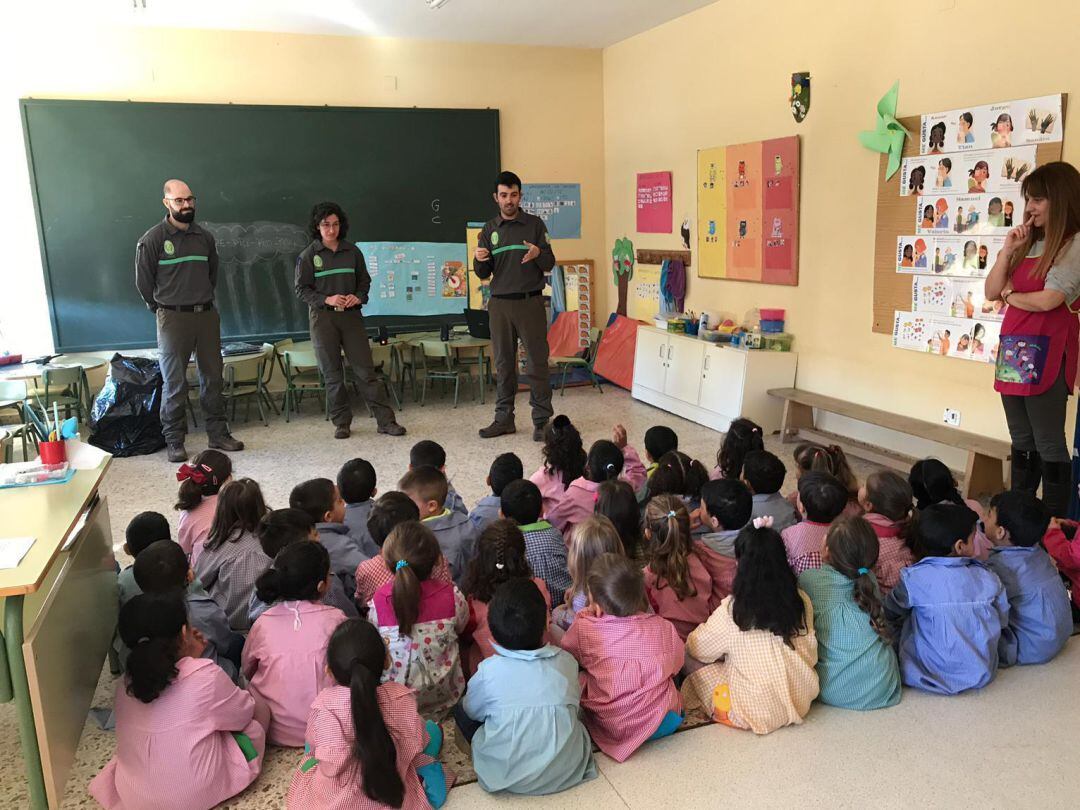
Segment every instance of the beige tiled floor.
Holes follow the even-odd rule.
[[[850,807],[1073,807],[1080,778],[1075,756],[1080,747],[1080,704],[1075,697],[1080,675],[1080,641],[1074,640],[1059,659],[1048,666],[1005,671],[982,693],[944,699],[907,690],[899,707],[863,715],[814,705],[804,726],[785,729],[763,738],[717,726],[692,730],[645,747],[623,765],[599,756],[600,778],[565,794],[530,800],[530,805],[554,808],[775,806]],[[305,413],[288,425],[278,418],[269,429],[255,423],[233,426],[249,448],[234,457],[237,474],[258,480],[271,507],[285,506],[290,487],[312,476],[333,477],[343,461],[358,454],[372,461],[380,476],[380,490],[390,489],[404,470],[412,441],[434,437],[448,449],[448,473],[469,504],[485,494],[484,481],[490,461],[500,452],[517,451],[529,473],[539,464],[539,446],[530,442],[527,410],[519,411],[520,434],[487,441],[477,439],[475,429],[491,420],[491,397],[486,405],[463,404],[456,409],[436,400],[423,409],[410,403],[398,417],[411,431],[403,440],[374,435],[374,421],[357,416],[351,441],[333,441],[330,427],[309,403]],[[621,421],[638,447],[646,427],[662,422],[678,430],[682,449],[711,466],[718,446],[719,434],[632,400],[626,392],[607,388],[602,396],[581,387],[555,399],[556,411],[570,414],[588,442],[607,435],[613,422]],[[157,509],[176,521],[171,507],[175,493],[174,467],[159,455],[116,460],[105,484],[117,547],[127,522],[138,510]],[[84,787],[112,752],[113,736],[87,725],[63,807],[94,807]],[[226,806],[238,808],[280,808],[296,755],[280,748],[269,753],[264,772],[254,786]],[[0,706],[0,807],[26,806],[13,708]],[[485,794],[476,784],[452,790],[449,807],[493,807],[523,800]],[[98,703],[111,700],[112,679],[103,676]],[[766,443],[787,462],[790,450],[773,437]],[[205,437],[193,432],[188,447],[193,451],[205,446]],[[872,468],[855,463],[860,478]]]

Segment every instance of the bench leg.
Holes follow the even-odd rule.
[[[814,420],[813,407],[789,400],[785,400],[781,429],[781,441],[786,444],[798,440],[799,429],[814,429]]]
[[[1005,489],[1007,476],[1004,470],[1005,463],[1002,459],[984,455],[971,451],[968,455],[965,472],[965,477],[962,495],[966,498],[978,499],[980,496],[997,494]]]

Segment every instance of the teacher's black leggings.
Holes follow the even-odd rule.
[[[1031,396],[1001,395],[1003,406],[1012,443],[1018,450],[1026,452],[1037,451],[1044,462],[1069,462],[1071,458],[1065,435],[1066,402],[1069,394],[1065,381],[1064,359],[1056,382],[1043,394]]]

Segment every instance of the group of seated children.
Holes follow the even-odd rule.
[[[136,561],[120,574],[119,648],[126,672],[116,698],[117,752],[89,789],[108,809],[148,806],[168,788],[171,807],[207,808],[246,788],[259,774],[266,743],[305,748],[287,794],[288,807],[440,806],[454,777],[438,763],[443,721],[452,716],[484,789],[527,794],[554,793],[596,776],[592,745],[621,762],[646,742],[675,732],[692,709],[728,726],[763,734],[802,721],[814,700],[858,711],[892,706],[901,699],[901,685],[949,695],[989,684],[1000,665],[1046,663],[1062,649],[1074,626],[1060,571],[1073,578],[1073,602],[1080,608],[1080,544],[1074,526],[1051,520],[1039,499],[1020,490],[999,493],[982,516],[978,503],[962,500],[949,468],[935,460],[919,461],[906,479],[891,471],[873,472],[861,487],[839,448],[802,444],[795,450],[796,492],[783,498],[786,465],[764,447],[761,427],[740,418],[725,435],[713,473],[680,451],[675,431],[659,425],[645,432],[646,467],[619,425],[587,449],[570,419],[559,415],[546,429],[540,467],[528,479],[516,454],[498,455],[486,479],[491,492],[470,512],[446,477],[446,452],[432,440],[416,444],[396,490],[378,494],[375,469],[363,458],[345,462],[335,481],[319,477],[296,485],[284,509],[270,510],[252,479],[233,479],[229,457],[210,449],[179,469],[180,543],[172,542],[167,519],[156,513],[139,514],[128,527],[125,549]]]

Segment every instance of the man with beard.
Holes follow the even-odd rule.
[[[164,382],[160,414],[170,462],[182,462],[188,458],[185,443],[187,420],[185,409],[187,394],[186,368],[191,354],[195,353],[200,384],[200,401],[211,448],[228,451],[241,451],[245,446],[229,434],[223,396],[220,319],[213,303],[218,270],[218,258],[213,236],[194,222],[196,198],[186,183],[173,178],[164,184],[163,203],[168,213],[164,219],[145,233],[137,243],[136,268],[136,285],[147,306],[156,315],[159,362]]]
[[[514,402],[517,391],[517,346],[519,338],[525,348],[527,374],[529,379],[534,441],[542,441],[544,429],[552,414],[546,310],[543,298],[544,274],[553,268],[555,261],[546,227],[540,218],[521,210],[521,181],[516,174],[505,170],[496,178],[494,197],[501,214],[485,224],[479,235],[474,266],[477,276],[482,279],[491,278],[491,299],[488,306],[491,336],[497,379],[495,419],[492,424],[479,430],[481,439],[515,433]]]

